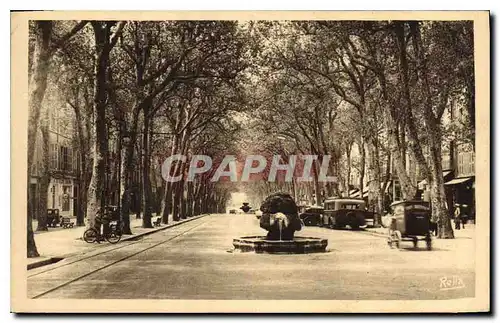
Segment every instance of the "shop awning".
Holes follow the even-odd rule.
[[[360,196],[360,191],[358,191],[352,195],[351,196],[351,197],[355,198]]]
[[[426,185],[427,184],[427,180],[425,179],[423,180],[418,183],[418,184],[419,189],[422,185]],[[443,178],[450,174],[453,171],[449,170],[445,170],[447,171],[443,171]]]
[[[464,183],[472,179],[472,177],[464,177],[460,178],[456,178],[449,181],[444,184],[445,185],[455,185],[459,184]]]

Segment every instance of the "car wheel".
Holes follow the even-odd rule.
[[[309,226],[310,224],[310,218],[308,217],[306,217],[302,220],[305,226]]]

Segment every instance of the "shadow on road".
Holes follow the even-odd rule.
[[[410,247],[403,247],[398,250],[403,251],[408,251],[412,252],[421,251],[431,252],[436,251],[449,251],[449,249],[437,248],[433,247],[432,250],[428,250],[424,247],[416,247],[418,248]]]

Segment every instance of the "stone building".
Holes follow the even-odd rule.
[[[74,141],[74,133],[73,124],[74,118],[72,109],[49,95],[44,102],[49,110],[49,181],[47,201],[47,208],[52,209],[58,209],[61,216],[76,217],[77,208],[76,204],[78,193],[77,177],[78,165],[78,154],[75,148]],[[30,171],[30,196],[32,205],[37,205],[40,197],[40,181],[43,161],[42,152],[42,134],[39,128],[35,149],[34,166]],[[33,218],[36,219],[37,208],[33,208]]]

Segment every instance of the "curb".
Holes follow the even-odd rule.
[[[135,235],[130,235],[126,237],[121,239],[121,241],[126,241],[133,240],[161,231],[198,219],[202,218],[211,214],[203,214],[198,216],[189,218],[161,227]],[[71,257],[77,255],[74,253],[70,254],[72,253],[60,256],[55,256],[31,263],[27,265],[27,270],[30,270],[48,265],[53,264],[63,259]],[[88,251],[89,252],[96,249],[92,249]],[[87,253],[88,252],[83,253],[83,254]]]
[[[389,235],[387,234],[377,232],[369,231],[357,231],[357,232],[370,235],[380,237],[386,237]]]
[[[52,264],[64,259],[63,257],[51,257],[37,262],[31,263],[27,265],[27,270],[29,270]]]
[[[204,214],[198,216],[185,219],[183,221],[179,221],[171,224],[167,224],[166,226],[161,227],[145,232],[135,235],[130,235],[125,238],[122,238],[121,241],[125,241],[132,240],[145,236],[174,227],[175,227],[184,223],[190,222],[194,220],[202,218],[211,214]]]

